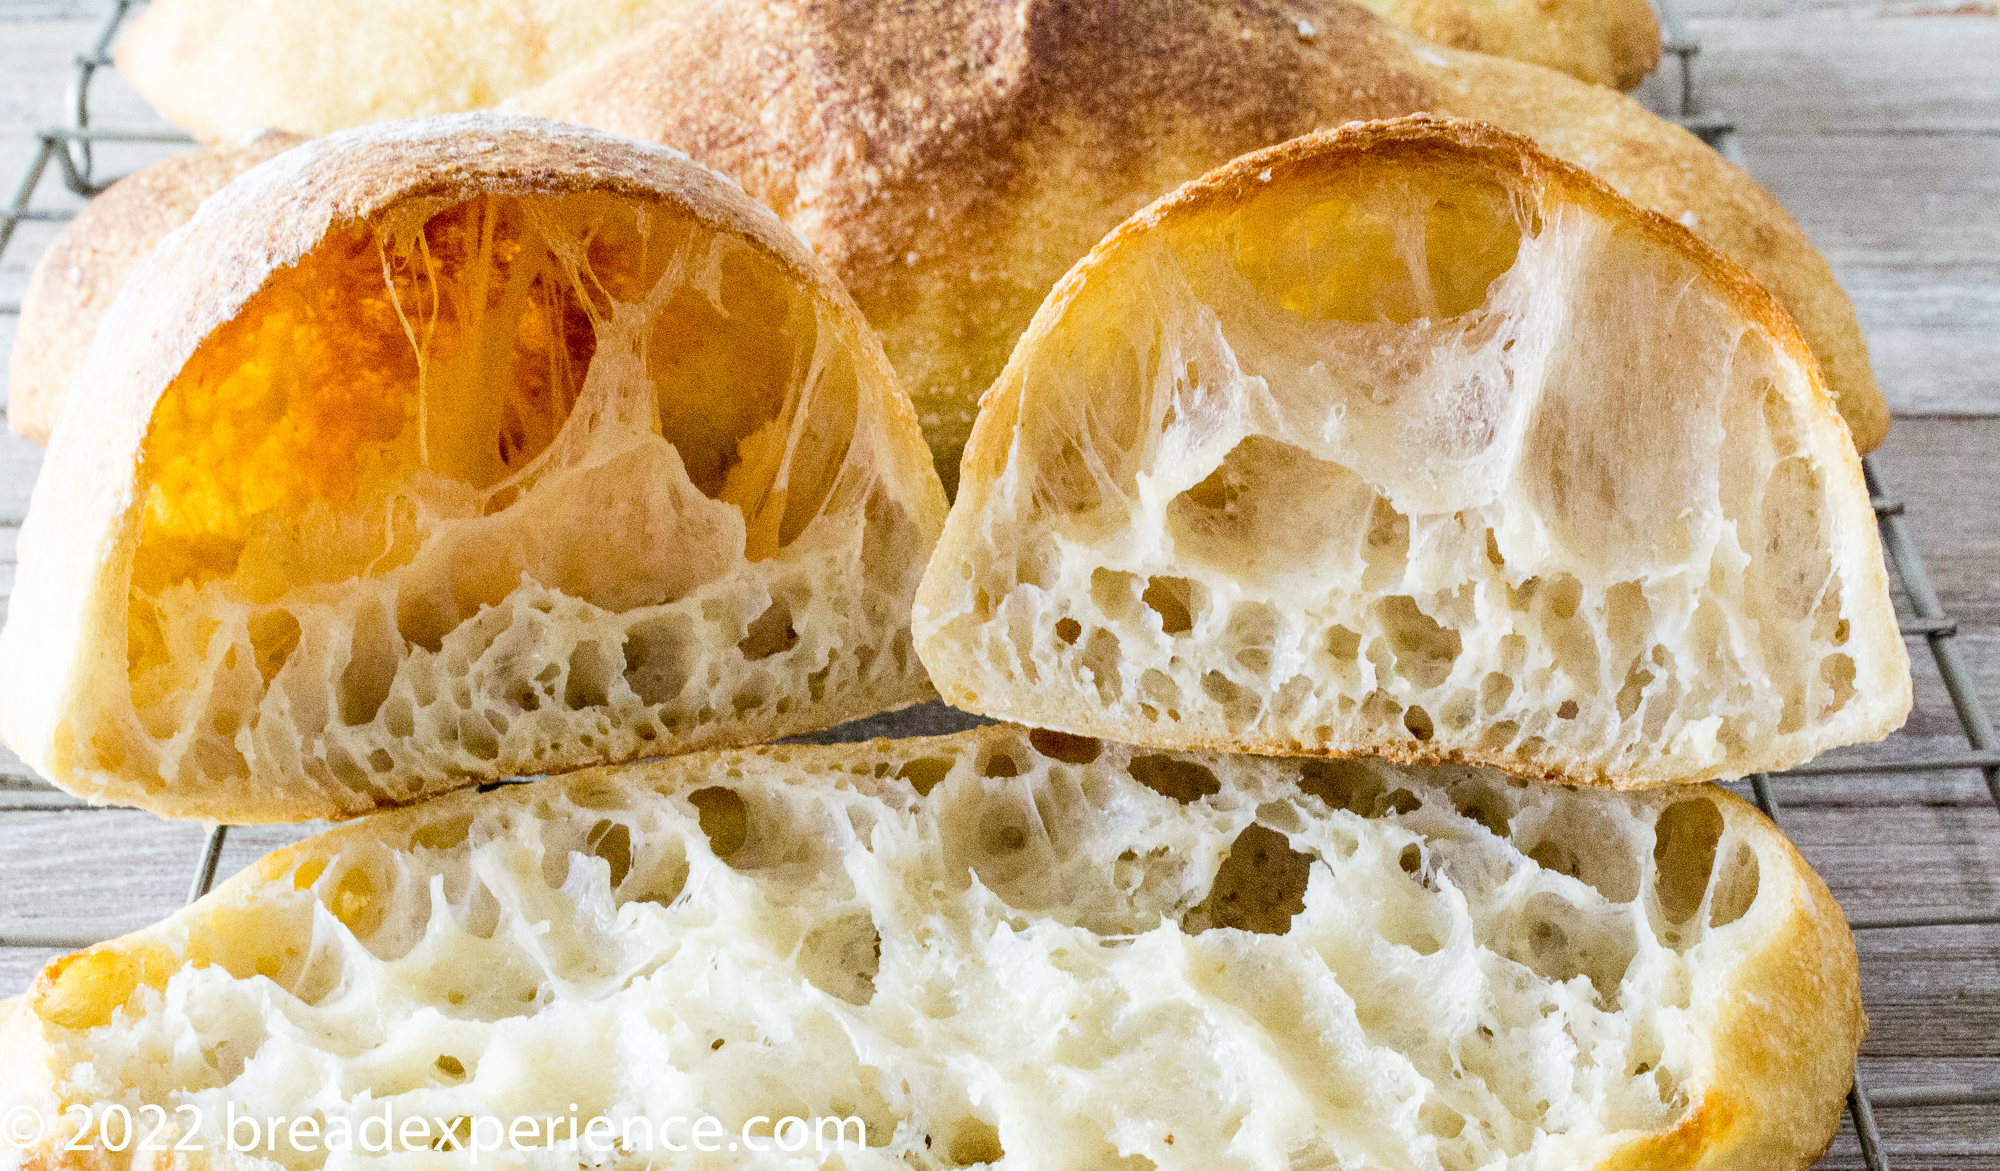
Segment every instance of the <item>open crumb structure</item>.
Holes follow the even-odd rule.
[[[911,413],[864,322],[793,238],[738,192],[668,153],[517,120],[462,118],[350,133],[292,153],[219,195],[132,280],[78,384],[92,426],[58,434],[29,524],[7,646],[16,667],[35,649],[55,652],[23,675],[69,677],[53,694],[10,704],[10,736],[31,762],[74,790],[179,814],[254,820],[346,815],[470,782],[805,732],[923,698],[929,691],[908,642],[907,606],[943,510]],[[121,348],[167,306],[197,316],[226,277],[190,255],[228,249],[298,190],[288,221],[322,228],[267,269],[172,363]],[[374,169],[390,193],[329,215],[324,187]],[[106,452],[133,468],[125,501],[77,483]],[[411,188],[438,154],[473,174],[443,194]],[[564,190],[545,173],[566,151],[582,176]],[[62,590],[87,590],[83,616],[62,615]]]
[[[1316,135],[1241,160],[1128,220],[1054,291],[987,399],[963,468],[960,494],[918,599],[918,644],[943,695],[969,710],[1076,732],[1172,746],[1482,761],[1531,775],[1625,786],[1732,776],[1799,763],[1829,746],[1883,736],[1908,712],[1911,686],[1859,463],[1792,323],[1747,276],[1688,236],[1513,137],[1466,124],[1418,118]]]
[[[1163,753],[996,726],[952,737],[824,748],[774,747],[598,771],[383,814],[276,853],[161,925],[55,962],[7,1021],[11,1104],[96,1105],[199,1107],[205,1149],[223,1151],[225,1110],[357,1126],[367,1117],[608,1117],[624,1129],[608,1164],[637,1167],[663,1157],[644,1138],[669,1117],[862,1119],[868,1146],[839,1155],[844,1167],[1489,1167],[1510,1159],[1541,1166],[1803,1167],[1833,1135],[1861,1027],[1851,936],[1826,892],[1773,825],[1715,787],[1632,795],[1529,785],[1487,770]],[[778,1166],[781,1154],[677,1153],[674,1165]],[[327,1164],[280,1141],[278,1156],[217,1155],[217,1166]]]

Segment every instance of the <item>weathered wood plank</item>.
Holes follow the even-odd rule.
[[[2000,20],[1943,16],[1900,20],[1837,19],[1821,14],[1765,20],[1693,20],[1689,26],[1703,47],[1696,66],[1697,92],[1704,109],[1728,116],[1738,127],[1736,147],[1744,166],[1783,202],[1829,260],[1851,296],[1870,343],[1876,374],[1893,408],[1903,413],[2000,414],[2000,191],[2000,67]],[[1666,113],[1678,103],[1679,67],[1671,61],[1640,92],[1651,107]],[[1774,12],[1768,4],[1710,5],[1704,10]]]
[[[1694,19],[1689,28],[1702,47],[1696,66],[1697,92],[1706,105],[1729,115],[1744,134],[1891,134],[1989,133],[2000,128],[2000,73],[1992,64],[2000,54],[2000,20],[1932,17],[1893,20],[1847,19],[1801,14],[1774,20]],[[1670,58],[1661,71],[1677,83],[1677,65]]]
[[[2000,461],[2000,419],[1947,420],[1897,419],[1873,462],[1887,495],[1904,503],[1906,518],[1946,611],[1968,626],[2000,626]],[[2000,363],[1995,363],[1993,377],[2000,380]]]

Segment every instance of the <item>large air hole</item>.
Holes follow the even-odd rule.
[[[736,504],[747,519],[749,558],[760,561],[796,537],[824,503],[854,428],[854,368],[844,346],[817,347],[817,312],[787,270],[748,250],[735,250],[719,260],[718,289],[683,288],[656,319],[650,349],[663,435],[677,448],[693,482],[709,496]],[[797,406],[805,425],[795,427],[783,414],[788,399],[803,382],[817,354],[824,364],[806,402]]]
[[[677,698],[688,682],[692,669],[692,661],[698,652],[697,636],[689,619],[678,615],[669,615],[636,623],[628,630],[622,650],[624,661],[623,676],[628,687],[647,705],[662,705]]]
[[[1523,232],[1511,193],[1497,182],[1481,177],[1448,178],[1431,169],[1420,173],[1387,163],[1364,169],[1345,170],[1279,184],[1249,200],[1235,215],[1231,233],[1237,270],[1270,301],[1305,319],[1396,323],[1457,317],[1482,305],[1493,281],[1514,265]]]
[[[1748,843],[1739,841],[1731,852],[1728,861],[1717,869],[1713,885],[1709,922],[1712,927],[1725,926],[1743,917],[1755,901],[1760,885],[1760,868],[1755,851]]]
[[[335,230],[293,266],[281,268],[191,354],[153,408],[140,462],[141,521],[131,581],[128,659],[142,721],[163,739],[197,718],[227,728],[249,724],[258,695],[227,697],[239,711],[180,713],[174,703],[194,662],[207,658],[218,603],[258,606],[242,646],[217,649],[253,661],[267,685],[287,662],[320,677],[296,680],[292,712],[309,742],[325,723],[368,724],[383,706],[408,645],[439,651],[450,634],[531,582],[616,613],[671,601],[793,541],[824,506],[853,437],[857,372],[847,348],[819,324],[817,303],[787,265],[737,237],[699,224],[678,205],[598,191],[545,195],[484,195],[440,209],[406,202],[370,221]],[[686,673],[642,638],[626,657],[629,683],[651,703],[677,695]],[[387,621],[359,613],[357,595],[315,588],[393,576],[396,606]],[[221,740],[189,744],[182,762],[234,771]],[[600,706],[611,681],[573,673],[571,705]],[[752,656],[786,641],[785,622],[770,614],[746,642]],[[502,728],[461,729],[466,749],[492,760]],[[323,716],[296,698],[329,684],[337,700]],[[189,587],[225,581],[222,603]]]
[[[1160,576],[1149,579],[1141,600],[1160,618],[1163,633],[1170,635],[1187,634],[1199,619],[1206,602],[1206,588],[1183,577]]]
[[[1221,786],[1213,771],[1200,763],[1163,755],[1135,756],[1128,764],[1128,771],[1132,777],[1154,791],[1184,804],[1191,803],[1219,792]]]
[[[1330,557],[1353,548],[1353,534],[1365,528],[1375,500],[1374,490],[1354,472],[1339,464],[1317,459],[1298,448],[1255,434],[1238,443],[1208,477],[1175,498],[1168,506],[1166,521],[1177,555],[1200,565],[1254,581],[1315,574]]]
[[[1534,832],[1534,840],[1527,847],[1528,856],[1545,869],[1579,879],[1614,903],[1626,903],[1637,897],[1641,877],[1639,864],[1626,849],[1627,831],[1615,819],[1613,815],[1593,802],[1565,801],[1559,804]]]
[[[773,600],[763,613],[749,625],[747,634],[737,646],[747,660],[761,660],[790,649],[797,644],[799,637],[794,625],[789,604],[782,598]]]
[[[997,1128],[975,1116],[967,1116],[954,1127],[947,1142],[945,1152],[951,1165],[959,1167],[990,1166],[998,1163],[1006,1156]]]
[[[1440,686],[1448,677],[1462,650],[1461,635],[1455,630],[1442,626],[1422,611],[1412,597],[1397,595],[1380,600],[1374,607],[1374,615],[1386,634],[1394,657],[1395,670],[1419,689],[1428,690]]]
[[[1036,728],[1029,731],[1030,744],[1037,752],[1046,757],[1073,765],[1089,764],[1101,754],[1102,742],[1092,738],[1068,734],[1053,730]]]
[[[294,615],[284,609],[273,609],[260,612],[250,620],[249,627],[255,662],[266,686],[272,681],[297,647],[301,631],[300,624]]]
[[[867,911],[856,911],[816,924],[805,936],[799,945],[796,960],[801,975],[814,986],[853,1005],[865,1005],[872,1000],[875,990],[874,981],[880,966],[881,937]]]
[[[1294,916],[1303,910],[1312,856],[1293,849],[1284,834],[1260,824],[1252,824],[1238,835],[1219,869],[1209,895],[1187,915],[1184,926],[1192,932],[1220,928],[1231,928],[1265,934],[1283,934],[1290,929]]]
[[[1319,798],[1331,809],[1344,809],[1366,816],[1376,816],[1386,787],[1374,771],[1358,761],[1334,758],[1300,761],[1300,788],[1306,793]]]
[[[1528,896],[1516,921],[1507,954],[1547,979],[1564,983],[1580,975],[1588,979],[1602,1003],[1613,1003],[1637,949],[1629,930],[1618,922],[1597,917],[1554,894],[1539,892]]]
[[[907,762],[896,774],[899,778],[908,781],[919,796],[928,796],[937,784],[946,777],[956,762],[948,758],[920,758]]]
[[[591,855],[606,862],[609,868],[609,886],[615,889],[621,885],[632,871],[632,843],[630,829],[624,823],[607,820],[599,820],[586,837],[586,848]]]
[[[1713,801],[1702,798],[1689,798],[1670,805],[1660,813],[1655,826],[1654,862],[1656,870],[1655,886],[1660,909],[1667,924],[1679,924],[1691,919],[1699,908],[1709,885],[1725,820]]]
[[[727,787],[711,786],[692,792],[687,799],[697,808],[700,827],[716,857],[729,860],[741,850],[748,840],[749,828],[747,809],[741,795]]]
[[[281,269],[190,357],[155,409],[145,444],[146,509],[136,586],[143,589],[237,573],[242,558],[247,592],[272,596],[292,581],[339,581],[406,558],[411,550],[387,509],[390,495],[418,467],[484,492],[544,451],[574,404],[597,346],[590,311],[537,222],[544,216],[572,223],[572,230],[636,233],[632,210],[605,196],[576,195],[553,201],[484,196],[443,210],[412,230],[393,231],[365,223],[338,230],[291,268]],[[337,511],[300,524],[314,504]]]

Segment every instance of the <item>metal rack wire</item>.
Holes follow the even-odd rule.
[[[1912,613],[1899,616],[1903,636],[1925,640],[1955,709],[1968,748],[1963,752],[1910,760],[1847,759],[1813,763],[1788,771],[1786,777],[1980,772],[1995,804],[2000,807],[2000,750],[1993,723],[1954,644],[1957,626],[1940,604],[1901,503],[1884,495],[1871,458],[1863,461],[1886,553],[1903,585]],[[90,125],[90,90],[96,71],[111,64],[107,50],[135,0],[115,0],[89,51],[77,55],[66,104],[68,124],[38,130],[39,147],[8,205],[0,208],[0,257],[4,255],[19,223],[68,220],[74,213],[31,205],[53,162],[65,189],[79,196],[92,197],[111,183],[95,176],[94,143],[193,143],[176,132],[110,129]],[[1868,1087],[1858,1072],[1848,1102],[1864,1160],[1870,1171],[1890,1171],[1874,1116],[1877,1109],[1917,1109],[2000,1104],[2000,1083],[1947,1083]],[[1667,31],[1665,52],[1678,63],[1679,123],[1736,162],[1735,128],[1727,118],[1700,109],[1693,75],[1699,49],[1668,1],[1658,4]],[[1935,927],[2000,925],[2000,909],[1973,908],[1908,914],[1849,917],[1856,932]],[[189,888],[190,903],[207,893],[215,878],[228,827],[209,828]],[[99,942],[95,938],[0,936],[0,946],[80,948]],[[1765,774],[1750,778],[1750,788],[1764,813],[1782,826],[1784,811]],[[19,304],[0,304],[0,313],[19,313]]]

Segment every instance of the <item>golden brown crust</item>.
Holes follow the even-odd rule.
[[[189,219],[202,201],[248,169],[305,141],[285,132],[265,131],[228,143],[176,155],[123,178],[94,199],[68,224],[38,261],[29,278],[10,361],[7,412],[10,427],[18,434],[44,446],[58,418],[68,385],[87,352],[97,324],[127,278],[163,236]]]
[[[1624,91],[1633,89],[1658,66],[1662,50],[1659,22],[1647,0],[1359,0],[1364,6],[1402,27],[1438,44],[1543,66],[1587,82]]]
[[[509,103],[511,107],[673,145],[733,177],[802,233],[834,268],[876,328],[915,403],[949,489],[977,404],[1051,285],[1105,233],[1155,197],[1239,155],[1325,127],[1422,111],[1486,120],[1530,137],[1671,219],[1692,213],[1695,230],[1750,270],[1794,312],[1824,364],[1863,451],[1878,445],[1887,422],[1850,306],[1797,226],[1753,181],[1685,132],[1613,92],[1533,66],[1433,47],[1344,0],[1216,6],[1155,1],[1138,10],[1077,0],[940,0],[873,8],[864,20],[850,6],[765,0],[696,0]]]
[[[1752,833],[1760,850],[1759,883],[1777,880],[1767,862],[1780,857],[1788,905],[1784,921],[1765,930],[1771,943],[1745,957],[1725,987],[1694,988],[1690,995],[1719,1006],[1720,1021],[1712,1031],[1711,1073],[1688,1117],[1671,1132],[1642,1137],[1625,1144],[1600,1165],[1603,1171],[1632,1171],[1662,1167],[1804,1170],[1819,1159],[1835,1138],[1867,1022],[1860,998],[1858,964],[1853,935],[1836,900],[1789,839],[1752,806],[1724,790],[1709,790],[1732,827]]]
[[[411,203],[453,204],[479,194],[613,193],[677,204],[764,254],[836,312],[856,361],[877,366],[858,379],[862,387],[894,387],[894,379],[845,293],[800,241],[727,181],[671,152],[577,127],[506,115],[471,114],[353,130],[308,143],[206,200],[185,229],[163,238],[116,298],[74,383],[77,407],[93,425],[55,432],[20,539],[20,574],[0,646],[0,661],[16,665],[0,688],[0,736],[44,776],[97,800],[140,802],[162,815],[249,822],[351,816],[359,809],[298,805],[289,790],[261,791],[250,783],[226,793],[158,792],[126,766],[122,744],[139,735],[126,680],[125,606],[143,499],[135,497],[144,439],[157,401],[199,345],[240,310],[272,274],[296,263],[335,229]],[[883,478],[927,532],[941,525],[946,502],[923,467],[912,410],[900,394],[888,393],[870,407],[882,430]]]

